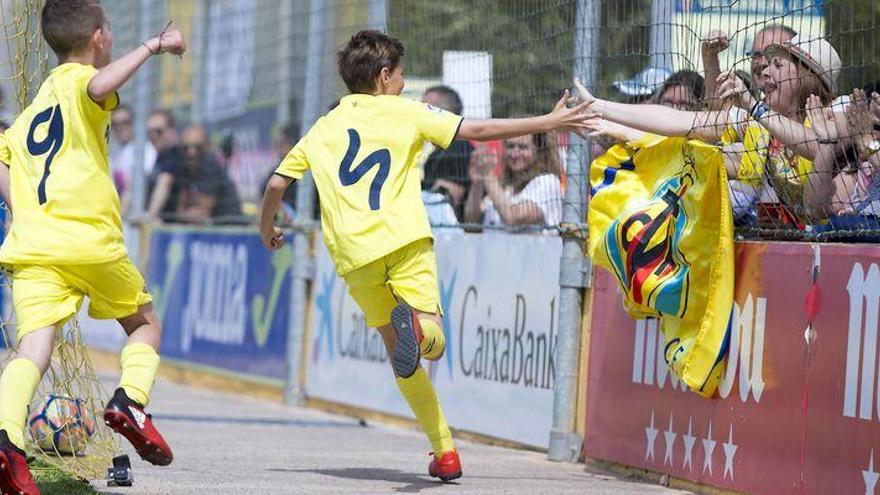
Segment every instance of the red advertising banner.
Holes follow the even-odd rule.
[[[753,493],[780,494],[820,494],[839,493],[880,494],[880,353],[878,349],[878,318],[880,314],[880,247],[781,243],[737,243],[735,304],[732,312],[728,366],[716,398],[706,400],[688,391],[666,367],[657,320],[632,320],[622,309],[621,296],[611,275],[601,271],[595,278],[588,379],[585,456],[666,473],[703,484]]]

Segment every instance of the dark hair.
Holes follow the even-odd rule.
[[[436,85],[428,88],[424,93],[436,93],[441,96],[445,103],[444,109],[456,115],[461,115],[463,111],[463,103],[458,93],[450,87],[445,85]]]
[[[684,87],[689,91],[690,95],[698,106],[702,104],[705,91],[705,82],[703,77],[696,72],[689,70],[681,70],[676,72],[666,79],[661,87],[655,94],[657,99],[661,98],[664,93],[669,89],[676,86],[680,86]]]
[[[168,127],[172,128],[176,128],[176,121],[171,111],[167,109],[156,109],[150,112],[149,117],[153,117],[154,116],[159,115],[163,116],[166,120]]]
[[[349,41],[344,48],[337,53],[337,63],[339,73],[351,93],[370,93],[375,90],[375,80],[383,68],[393,70],[397,68],[404,54],[404,46],[400,41],[391,36],[376,30],[362,30],[355,34]]]
[[[61,61],[70,55],[88,47],[91,38],[95,31],[102,28],[107,19],[105,13],[98,0],[47,0],[42,10],[41,21],[41,28],[44,39]]]

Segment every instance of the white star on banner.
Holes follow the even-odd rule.
[[[673,427],[673,413],[671,412],[670,414],[668,431],[667,429],[664,433],[665,444],[664,465],[668,464],[671,465],[673,464],[673,450],[676,438],[677,438],[678,434],[674,432]]]
[[[712,424],[710,419],[706,436],[702,441],[704,453],[704,459],[703,470],[704,474],[708,470],[709,474],[712,475],[712,457],[717,441],[712,439]]]
[[[880,480],[880,473],[874,470],[874,461],[873,450],[871,448],[868,466],[868,470],[862,470],[862,474],[865,485],[865,495],[874,495],[875,489],[879,478]]]
[[[658,431],[654,426],[655,422],[654,410],[653,409],[649,426],[645,428],[645,431],[647,439],[647,443],[645,457],[646,462],[649,457],[654,462],[654,448]]]
[[[732,425],[731,423],[729,432],[728,441],[723,444],[725,459],[725,465],[723,478],[726,478],[729,472],[732,481],[734,477],[733,466],[734,457],[738,446],[733,443],[732,434]]]
[[[687,435],[683,435],[683,440],[685,448],[685,457],[683,463],[682,469],[688,468],[692,472],[692,452],[696,439],[696,437],[692,435],[692,419],[690,416],[689,418]]]

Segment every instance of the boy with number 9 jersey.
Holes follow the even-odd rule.
[[[185,41],[178,30],[167,30],[111,63],[112,34],[106,12],[97,0],[46,0],[41,15],[41,32],[59,60],[31,103],[0,138],[0,191],[13,217],[9,233],[0,250],[0,263],[11,276],[13,304],[16,316],[17,350],[0,377],[0,489],[1,493],[39,494],[24,457],[24,428],[30,401],[50,362],[58,329],[77,312],[85,295],[90,296],[89,314],[98,319],[118,319],[129,339],[121,353],[121,383],[104,411],[104,422],[126,437],[145,460],[158,465],[168,465],[173,454],[145,411],[158,366],[161,330],[143,279],[127,255],[123,241],[119,200],[109,171],[107,139],[111,112],[119,104],[117,91],[152,54],[185,52]]]
[[[342,98],[338,106],[316,122],[281,163],[266,188],[261,217],[261,238],[269,249],[281,249],[285,238],[273,222],[284,190],[295,180],[301,179],[307,169],[311,169],[319,194],[325,243],[352,296],[365,314],[367,326],[378,328],[388,351],[399,387],[433,446],[434,458],[429,467],[429,474],[447,482],[462,475],[460,460],[433,387],[420,363],[420,358],[436,360],[443,356],[445,347],[432,234],[420,193],[420,175],[416,162],[426,140],[445,149],[455,139],[486,141],[555,130],[583,131],[585,105],[566,109],[567,91],[550,114],[519,119],[466,120],[461,117],[399,96],[403,88],[403,46],[398,40],[379,31],[367,30],[357,33],[337,55],[339,73],[352,94]]]

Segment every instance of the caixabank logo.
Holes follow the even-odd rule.
[[[454,314],[458,316],[457,321],[449,322],[453,329],[452,335],[454,345],[447,344],[447,360],[452,361],[457,374],[456,379],[474,380],[527,388],[552,389],[555,375],[556,321],[556,298],[551,296],[549,301],[539,295],[531,299],[523,293],[512,294],[509,301],[505,299],[496,307],[477,285],[464,287]],[[545,309],[549,310],[546,321],[534,316],[530,312],[543,313],[535,306],[548,305]]]

